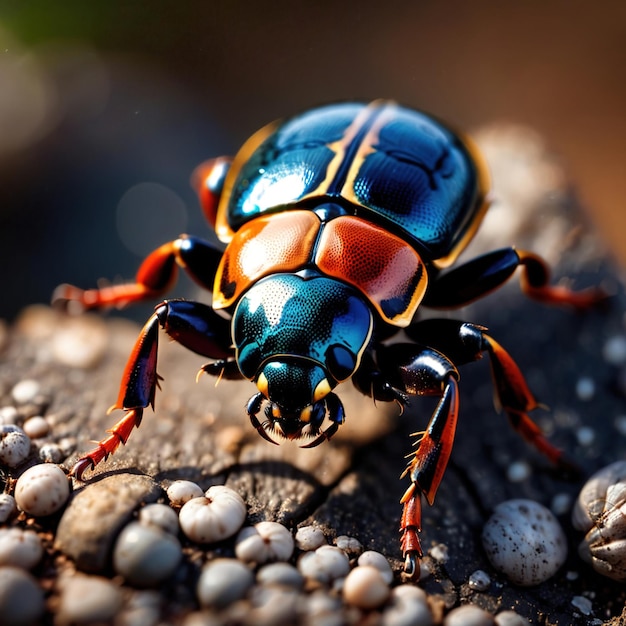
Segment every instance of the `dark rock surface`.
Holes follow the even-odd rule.
[[[428,399],[414,399],[401,418],[393,406],[377,406],[347,386],[338,390],[346,405],[347,421],[333,441],[308,451],[293,445],[273,446],[259,438],[247,421],[243,406],[255,389],[251,384],[193,378],[204,360],[161,338],[158,369],[164,380],[156,401],[156,414],[146,410],[141,428],[133,433],[127,445],[89,475],[87,484],[76,483],[74,498],[63,515],[32,525],[54,536],[40,574],[55,597],[54,578],[70,566],[68,556],[84,571],[108,574],[110,546],[117,532],[140,504],[156,500],[171,481],[185,477],[204,488],[223,483],[236,490],[248,505],[248,521],[275,520],[292,527],[312,524],[322,528],[329,539],[343,534],[355,537],[368,549],[380,551],[390,559],[398,582],[402,579],[398,532],[400,499],[409,482],[399,480],[411,448],[411,434],[424,428],[434,404]],[[494,408],[487,359],[461,369],[461,410],[454,451],[434,506],[424,508],[422,539],[432,573],[420,583],[439,612],[471,601],[493,613],[511,608],[534,624],[618,624],[625,606],[626,588],[594,573],[577,556],[578,535],[572,528],[569,511],[584,479],[564,477],[518,437]],[[608,309],[581,314],[531,303],[521,293],[516,281],[472,306],[446,315],[485,325],[518,362],[536,396],[550,408],[532,414],[554,444],[566,450],[586,475],[626,455],[626,434],[620,416],[626,415],[626,363],[608,360],[603,349],[612,338],[625,336],[624,299],[618,277],[603,249],[587,225],[559,165],[547,155],[538,137],[521,129],[502,127],[481,132],[478,136],[494,169],[497,202],[483,229],[463,258],[511,244],[543,254],[555,269],[555,282],[567,276],[577,288],[602,283],[615,294]],[[11,404],[11,389],[21,380],[34,379],[41,385],[41,396],[18,408],[21,418],[43,413],[54,426],[48,439],[81,454],[115,422],[117,413],[107,416],[106,411],[116,398],[120,375],[139,328],[124,320],[66,319],[46,308],[26,310],[14,327],[5,330],[0,360],[0,407]],[[569,558],[555,577],[534,588],[517,588],[493,571],[482,549],[480,533],[492,508],[504,499],[533,498],[556,511],[569,539]],[[96,353],[72,367],[72,327]],[[197,608],[190,592],[169,605],[174,623]],[[485,592],[474,591],[467,580],[479,568],[491,574],[491,584]],[[591,600],[591,613],[586,615],[573,602],[578,595]],[[525,477],[512,481],[510,471],[520,466]],[[204,559],[192,551],[191,563]],[[21,469],[1,477],[16,477]]]

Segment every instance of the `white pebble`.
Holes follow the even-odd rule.
[[[140,509],[138,519],[140,523],[148,525],[153,525],[177,537],[179,526],[178,516],[175,511],[165,504],[153,503],[147,505]]]
[[[194,482],[186,480],[176,480],[167,488],[167,495],[170,501],[173,506],[181,506],[191,499],[204,496],[202,489]]]
[[[593,610],[593,606],[591,600],[583,596],[577,595],[572,598],[571,603],[574,607],[584,615],[588,616],[592,614]]]
[[[181,546],[175,537],[155,526],[150,526],[135,522],[131,522],[122,531],[115,544],[113,555],[113,563],[115,571],[126,579],[130,584],[142,587],[150,587],[160,584],[172,575],[178,566],[182,557]]]
[[[11,567],[0,567],[0,615],[5,626],[24,626],[36,623],[43,615],[45,607],[44,600],[44,593],[35,580],[29,573],[19,568]]]
[[[180,510],[179,517],[180,525],[185,535],[193,541],[200,543],[213,543],[230,537],[236,534],[244,523],[246,515],[246,507],[242,498],[232,489],[222,486],[215,486],[208,489],[205,496],[194,498],[185,503]]]
[[[345,552],[350,555],[358,555],[363,551],[363,547],[361,543],[355,538],[345,535],[341,535],[336,538],[335,545],[339,548]]]
[[[595,438],[595,431],[590,427],[584,426],[577,429],[576,434],[577,439],[578,443],[582,446],[589,446],[594,442]]]
[[[432,614],[429,607],[426,594],[421,588],[407,584],[396,586],[391,592],[389,607],[384,612],[382,616],[382,626],[430,626],[434,623]]]
[[[390,594],[390,588],[379,569],[371,565],[365,565],[354,568],[347,576],[343,585],[343,596],[345,601],[349,604],[364,609],[372,609],[377,608],[386,602]]]
[[[17,410],[14,406],[6,406],[1,408],[0,409],[0,425],[9,424],[15,425],[19,418],[19,414]]]
[[[343,551],[336,547],[330,546],[322,546],[315,551],[304,553],[298,561],[298,569],[305,578],[317,581],[326,584],[345,576],[349,573],[350,569],[349,560],[347,556]]]
[[[487,591],[491,584],[491,578],[485,571],[481,570],[475,570],[470,576],[468,580],[468,584],[471,589],[475,591],[482,592]]]
[[[55,443],[44,443],[39,448],[39,457],[42,462],[56,464],[60,463],[68,456],[61,446]]]
[[[594,397],[595,393],[595,383],[592,378],[586,377],[582,377],[577,381],[576,386],[576,394],[580,400],[589,401]]]
[[[572,504],[572,498],[569,494],[565,493],[554,494],[550,506],[551,511],[557,516],[565,514],[571,510]]]
[[[278,522],[264,521],[253,526],[243,528],[239,533],[236,540],[235,551],[236,557],[247,563],[255,563],[260,564],[272,561],[287,561],[291,556],[294,549],[294,540],[290,531]]]
[[[257,574],[257,582],[262,585],[267,585],[269,586],[276,585],[300,589],[304,583],[304,579],[300,572],[295,567],[290,564],[282,562],[277,562],[265,565],[260,568]]]
[[[112,623],[122,605],[122,595],[118,586],[106,578],[95,576],[86,576],[74,574],[62,578],[58,586],[60,590],[59,605],[55,615],[55,623],[75,625],[101,623]]]
[[[393,572],[387,559],[382,553],[370,550],[362,553],[358,559],[357,564],[360,566],[368,565],[377,568],[383,577],[383,578],[388,585],[392,583],[393,579]]]
[[[347,622],[342,615],[342,608],[340,598],[329,594],[324,590],[318,590],[306,596],[305,610],[306,614],[305,624],[329,626],[342,626]]]
[[[26,570],[32,569],[41,559],[43,555],[43,548],[40,539],[36,532],[15,527],[11,528],[0,529],[0,566],[12,566],[19,567]]]
[[[41,416],[33,416],[25,421],[23,425],[23,429],[27,436],[32,439],[37,439],[45,436],[50,432],[50,427],[46,419]]]
[[[206,608],[213,607],[222,608],[244,597],[252,585],[254,580],[253,574],[247,566],[235,559],[218,558],[205,565],[199,578],[196,589],[198,599],[202,607]]]
[[[539,584],[554,575],[563,564],[567,555],[567,546],[564,533],[555,516],[545,507],[535,501],[518,499],[501,503],[495,509],[493,514],[484,526],[482,535],[483,545],[493,567],[505,575],[513,582],[521,586],[530,586]]]
[[[531,467],[527,462],[523,461],[518,461],[510,464],[507,468],[507,478],[509,482],[516,483],[522,482],[528,479],[532,472]]]
[[[449,559],[449,552],[448,547],[444,544],[437,544],[431,548],[429,553],[431,557],[435,560],[440,563],[446,563]]]
[[[14,497],[8,494],[0,494],[0,524],[5,522],[17,512],[17,508]]]
[[[306,551],[314,550],[323,545],[326,544],[326,539],[322,530],[314,526],[306,526],[298,529],[295,535],[295,543],[299,550]]]
[[[86,369],[96,366],[106,352],[110,340],[106,325],[102,319],[92,314],[68,317],[65,322],[57,326],[51,340],[52,354],[58,362],[70,367]]]
[[[494,620],[492,615],[479,607],[474,605],[463,605],[452,610],[445,618],[443,622],[444,626],[493,626]]]
[[[512,610],[506,610],[499,613],[495,616],[495,622],[496,626],[531,626],[530,622],[524,617],[518,614]]]
[[[626,364],[626,337],[622,335],[617,335],[608,339],[604,345],[602,351],[604,359],[609,363],[617,366]]]
[[[41,388],[40,384],[34,380],[26,379],[16,384],[13,388],[11,392],[14,401],[18,404],[25,404],[34,401],[37,396],[40,392]]]
[[[14,469],[27,459],[30,453],[30,447],[31,443],[29,438],[22,429],[14,425],[8,424],[0,426],[0,465],[5,465]]]
[[[15,497],[18,508],[35,517],[51,515],[63,507],[69,498],[70,491],[68,478],[62,470],[56,465],[46,463],[33,466],[25,471],[17,480],[15,491]]]

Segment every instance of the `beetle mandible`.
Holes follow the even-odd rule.
[[[125,413],[95,448],[79,459],[72,470],[78,478],[113,453],[140,423],[144,409],[155,404],[158,328],[191,350],[212,360],[200,370],[214,376],[249,379],[258,389],[246,406],[252,425],[267,441],[305,439],[309,448],[331,438],[345,420],[342,403],[332,389],[350,379],[360,391],[378,401],[393,401],[404,407],[410,395],[431,395],[440,399],[406,469],[410,484],[402,499],[401,544],[407,574],[419,576],[422,495],[432,505],[451,452],[459,406],[457,366],[489,356],[497,400],[518,432],[553,462],[560,463],[562,453],[550,444],[527,414],[538,405],[513,359],[481,326],[451,319],[417,320],[418,307],[457,308],[499,287],[520,267],[522,291],[541,302],[585,308],[605,299],[600,288],[577,292],[549,284],[549,269],[539,256],[510,246],[484,255],[449,270],[476,231],[488,207],[489,175],[475,143],[427,115],[385,100],[369,103],[345,103],[319,107],[255,132],[233,159],[219,157],[201,166],[195,174],[203,212],[227,249],[185,234],[153,251],[141,265],[133,283],[83,291],[70,285],[59,285],[52,299],[57,303],[79,303],[85,310],[119,306],[157,297],[172,286],[179,266],[213,295],[212,306],[182,299],[163,300],[142,329],[123,374],[119,395],[114,407]],[[410,341],[387,345],[385,341],[403,328]]]

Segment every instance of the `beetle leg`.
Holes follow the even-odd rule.
[[[402,499],[403,509],[400,528],[402,553],[405,559],[405,571],[411,578],[419,578],[419,561],[423,554],[419,536],[421,529],[421,500],[422,494],[431,506],[450,458],[456,428],[459,404],[458,383],[458,372],[452,362],[440,352],[429,347],[410,344],[396,344],[389,346],[382,346],[377,354],[381,370],[392,386],[413,395],[439,396],[440,399],[424,433],[420,433],[416,448],[403,475],[410,478],[411,484]]]
[[[154,409],[155,394],[160,378],[157,373],[157,358],[159,326],[173,339],[199,354],[217,359],[231,356],[229,321],[216,314],[208,305],[182,300],[163,301],[145,324],[134,346],[124,371],[117,400],[110,410],[123,409],[126,414],[108,431],[111,435],[98,442],[97,446],[78,460],[73,469],[73,474],[80,479],[86,469],[92,469],[116,450],[120,443],[125,444],[133,429],[140,425],[144,409],[150,406]]]
[[[427,342],[431,346],[445,354],[458,366],[480,359],[485,352],[489,356],[494,384],[496,408],[501,409],[506,413],[514,429],[526,440],[553,462],[567,469],[572,469],[571,465],[563,459],[561,452],[546,440],[540,429],[527,414],[540,406],[530,390],[521,371],[513,359],[504,348],[485,332],[484,327],[451,319],[430,319],[415,323],[406,329],[408,335],[418,343]]]
[[[456,308],[473,301],[496,289],[506,282],[518,267],[522,267],[521,288],[529,297],[547,304],[569,305],[577,309],[584,309],[604,303],[608,296],[601,288],[590,288],[579,291],[575,291],[563,286],[549,286],[550,274],[548,266],[542,258],[532,253],[511,247],[494,251],[478,257],[438,277],[430,284],[423,302],[426,306],[438,308]]]
[[[113,306],[120,307],[133,303],[155,298],[170,289],[177,277],[178,267],[182,267],[198,284],[212,292],[213,280],[223,252],[216,246],[199,238],[182,234],[178,239],[164,244],[150,254],[142,263],[135,277],[135,282],[108,286],[97,289],[84,290],[67,284],[58,285],[53,294],[52,301],[54,305],[61,306],[70,309],[73,305],[82,310],[105,308]]]

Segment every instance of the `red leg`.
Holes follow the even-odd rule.
[[[603,304],[608,298],[608,294],[600,288],[593,287],[578,291],[572,290],[564,286],[554,285],[549,285],[550,271],[544,260],[536,254],[525,251],[516,250],[519,261],[524,270],[521,277],[522,290],[530,297],[543,303],[555,305],[568,305],[580,310],[586,309]]]
[[[444,383],[441,398],[425,432],[419,441],[419,444],[403,475],[409,475],[412,483],[400,502],[404,505],[401,521],[401,546],[405,563],[405,572],[412,578],[419,579],[419,561],[423,554],[419,536],[421,529],[421,499],[422,493],[431,506],[446,469],[452,449],[457,422],[459,403],[458,385],[455,375],[449,374]]]
[[[96,309],[110,307],[123,307],[130,304],[155,298],[169,290],[176,280],[179,266],[183,268],[198,284],[212,291],[215,273],[223,252],[210,243],[194,237],[183,235],[177,239],[161,246],[150,254],[142,263],[136,275],[134,283],[105,286],[101,288],[85,290],[66,284],[60,285],[55,291],[52,299],[54,304],[70,308],[74,305],[83,310]]]
[[[562,452],[548,442],[541,430],[532,420],[527,413],[540,406],[529,389],[522,373],[517,365],[508,353],[491,337],[483,333],[491,363],[493,380],[496,390],[496,407],[505,411],[513,427],[523,438],[534,446],[555,464],[568,465],[562,458]]]
[[[110,435],[98,442],[97,446],[79,459],[72,471],[80,479],[87,469],[92,469],[116,450],[120,444],[125,444],[134,428],[140,425],[144,409],[150,406],[154,409],[155,396],[160,378],[157,373],[157,361],[159,326],[173,339],[199,354],[215,359],[233,358],[232,342],[230,336],[230,322],[213,311],[211,307],[200,303],[183,300],[174,300],[162,303],[144,326],[134,346],[123,373],[117,400],[110,410],[121,409],[125,412],[123,416],[112,428],[107,431]]]

